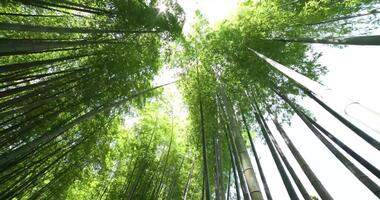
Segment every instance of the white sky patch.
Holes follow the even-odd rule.
[[[133,127],[139,120],[139,118],[136,111],[132,108],[130,112],[129,113],[125,113],[123,116],[123,124],[124,128],[128,129]]]
[[[161,3],[158,5],[159,12],[163,13],[164,12],[167,10],[167,6],[165,4]]]
[[[186,120],[188,112],[187,110],[187,106],[184,104],[182,96],[176,84],[177,83],[173,83],[164,87],[163,95],[169,98],[170,98],[171,108],[172,106],[173,110],[174,117],[178,117],[182,120]],[[176,81],[179,79],[179,74],[183,72],[184,71],[180,68],[169,68],[168,66],[164,66],[161,70],[159,74],[155,77],[153,83],[155,86],[164,84]]]
[[[238,6],[238,1],[234,0],[178,0],[179,4],[183,7],[186,13],[186,20],[183,31],[184,33],[188,33],[191,29],[192,24],[195,16],[195,11],[198,9],[203,13],[208,20],[209,20],[210,24],[215,24],[218,22],[222,21],[227,18],[234,14]]]
[[[162,85],[168,83],[173,82],[178,80],[178,76],[182,71],[182,69],[180,68],[171,68],[167,66],[165,66],[160,70],[159,74],[154,77],[153,84],[155,86]]]

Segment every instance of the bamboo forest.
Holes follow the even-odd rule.
[[[76,0],[0,0],[0,200],[38,199],[101,200],[154,200],[158,199],[169,200],[289,200],[363,200],[380,199],[380,111],[357,100],[361,95],[355,92],[345,93],[330,87],[324,81],[329,72],[348,59],[363,60],[362,64],[353,66],[357,71],[364,70],[366,52],[373,52],[376,68],[380,51],[380,2],[376,0]],[[344,82],[345,71],[333,80],[342,84],[359,84],[370,77],[360,77]],[[335,64],[327,67],[323,59],[329,53],[321,52],[323,48],[338,52],[339,56],[330,56]],[[347,48],[360,48],[364,50],[356,54],[345,54]],[[369,94],[378,95],[380,84]],[[373,85],[379,77],[379,72],[374,74]],[[201,8],[208,1],[208,12]],[[233,11],[227,15],[222,7]],[[216,21],[211,17],[226,16]],[[190,9],[190,4],[199,6]],[[233,8],[226,2],[233,2]]]

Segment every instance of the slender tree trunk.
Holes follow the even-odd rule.
[[[73,52],[73,51],[82,49],[85,47],[83,46],[79,46],[81,47],[64,48],[59,48],[43,50],[27,50],[13,51],[9,51],[1,52],[1,49],[0,52],[0,57],[3,56],[21,55],[26,55],[40,53],[47,53],[63,51],[69,51]]]
[[[125,196],[129,195],[129,187],[131,183],[132,177],[134,177],[134,171],[136,170],[137,164],[137,160],[135,160],[133,168],[133,173],[128,177],[131,177],[129,181],[127,176],[126,178],[123,185],[122,191],[123,196],[118,197],[120,198],[125,198]],[[152,184],[154,181],[155,176],[156,178],[157,172],[161,164],[165,156],[165,154],[161,154],[157,168],[158,169],[154,171],[153,175],[151,175],[148,181],[149,184]],[[153,136],[153,135],[152,133],[151,140],[152,142]],[[153,195],[153,191],[150,196],[152,197]],[[155,128],[153,129],[156,129],[156,121],[155,124]],[[154,191],[156,189],[155,185],[154,187]]]
[[[145,198],[147,199],[151,199],[153,198],[153,194],[155,189],[156,187],[154,183],[154,181],[155,183],[154,178],[157,176],[159,167],[161,164],[164,156],[162,155],[161,154],[158,165],[156,168],[156,170],[154,170],[152,175],[149,178],[148,182],[148,186],[151,186],[148,188],[152,188],[154,189],[152,192],[152,189],[151,189],[145,193],[144,192],[144,197],[145,195],[151,197],[149,198]],[[120,199],[124,198],[124,196],[120,195]]]
[[[51,105],[56,103],[55,101],[60,97],[59,94],[54,94],[52,95],[47,97],[39,101],[35,101],[29,105],[21,106],[16,109],[12,110],[10,110],[1,113],[0,117],[13,116],[7,119],[0,123],[0,125],[6,125],[15,124],[13,120],[16,120],[20,118],[24,118],[33,120],[34,118],[27,117],[25,116],[30,116],[29,113],[36,111],[40,111],[38,115],[39,116],[42,114],[47,114],[46,111],[48,111],[44,108],[49,106],[47,105]],[[60,91],[61,95],[62,94],[75,87],[74,85],[73,87],[69,88],[67,88],[67,90]]]
[[[91,7],[76,3],[74,3],[67,1],[59,1],[60,4],[52,2],[49,2],[41,0],[33,0],[33,2],[26,0],[16,0],[27,5],[35,5],[35,4],[49,7],[53,7],[60,8],[87,13],[100,15],[111,14],[111,12],[109,11]]]
[[[219,84],[219,91],[221,98],[221,103],[225,106],[225,110],[227,121],[231,123],[231,128],[233,135],[232,135],[234,140],[233,143],[235,143],[238,151],[245,177],[246,177],[249,191],[250,195],[252,199],[262,200],[263,198],[259,187],[258,182],[251,163],[245,143],[243,136],[242,138],[241,128],[235,117],[232,105],[228,98],[224,88],[222,84]]]
[[[230,184],[231,180],[231,171],[229,171],[228,177],[227,188],[227,192],[226,197],[227,195],[226,199],[229,200],[230,198],[230,186],[231,182]]]
[[[205,194],[204,196],[205,190],[205,179],[203,175],[202,177],[202,187],[201,200],[204,200],[204,198]]]
[[[92,118],[98,114],[103,113],[101,112],[107,111],[115,107],[119,106],[132,99],[157,89],[173,83],[166,84],[147,89],[137,93],[133,94],[129,97],[102,107],[92,110],[61,127],[51,131],[32,141],[11,152],[4,154],[0,156],[0,169],[3,169],[4,167],[12,165],[16,163],[20,157],[25,155],[37,148],[39,146],[45,144],[49,142],[66,131],[79,124],[87,120]]]
[[[29,3],[31,4],[27,4],[38,8],[40,8],[45,9],[50,11],[66,14],[69,16],[74,16],[84,18],[88,18],[87,16],[76,14],[69,12],[68,12],[61,10],[46,6],[44,6],[40,4],[39,4]]]
[[[30,104],[32,105],[27,105],[24,107],[19,107],[13,110],[11,110],[3,112],[0,113],[0,118],[2,118],[5,120],[0,123],[0,126],[5,125],[21,117],[23,117],[27,115],[27,114],[44,106],[46,102],[47,104],[49,100],[50,99],[48,99],[37,102]],[[9,116],[11,116],[10,118],[6,118]]]
[[[279,155],[293,179],[302,195],[304,199],[309,200],[311,200],[311,198],[309,194],[305,188],[292,167],[288,161],[280,146],[279,145],[271,132],[265,120],[260,111],[259,113],[259,117],[260,117],[262,122],[263,122],[264,127],[268,130],[267,133]],[[256,104],[257,106],[257,101]]]
[[[0,82],[7,82],[8,79],[16,78],[22,76],[28,75],[30,74],[30,70],[26,69],[25,70],[21,70],[13,72],[7,73],[2,73],[0,76]],[[37,68],[34,72],[36,73],[44,71],[46,71],[42,68],[38,69]]]
[[[261,129],[262,133],[269,148],[276,165],[277,169],[278,169],[281,176],[283,182],[291,199],[293,200],[297,200],[299,199],[296,193],[288,176],[275,149],[275,148],[268,135],[270,135],[267,133],[271,130],[267,130],[265,126],[264,127],[264,123],[259,116],[259,109],[256,104],[255,106],[255,101],[254,99],[254,104],[251,106],[253,107],[255,111],[254,112],[256,120],[258,123]]]
[[[300,180],[299,179],[293,168],[288,161],[286,157],[281,148],[274,137],[262,114],[258,104],[255,98],[253,100],[259,115],[258,117],[260,118],[262,123],[267,131],[267,133],[276,150],[286,167],[293,179],[301,193],[305,200],[311,200],[311,198],[307,191]]]
[[[27,134],[28,133],[32,131],[33,129],[39,125],[43,124],[44,122],[48,121],[52,122],[62,111],[63,110],[54,108],[54,109],[43,112],[43,111],[39,113],[36,115],[32,115],[32,117],[26,119],[10,127],[0,131],[1,136],[0,139],[0,146],[4,146],[6,147],[11,146],[19,140],[23,140]],[[72,107],[76,104],[74,104],[68,105]],[[64,108],[68,108],[64,104]],[[37,118],[37,121],[32,119]]]
[[[62,89],[64,90],[58,90],[62,88],[58,88],[54,86],[56,85],[49,85],[45,87],[42,87],[43,91],[39,90],[34,91],[11,99],[3,102],[0,102],[0,111],[4,111],[13,107],[19,106],[24,107],[29,104],[34,103],[39,101],[33,98],[39,95],[39,97],[44,99],[44,100],[48,99],[52,99],[53,100],[57,98],[61,95],[63,94],[67,94],[67,92],[72,92],[72,89],[81,84],[77,82],[82,80],[86,81],[89,79],[85,77],[79,77],[79,79],[75,78],[74,79],[70,79],[62,83],[62,85],[64,85],[72,83],[77,83],[73,86],[71,85],[67,88]],[[49,90],[53,88],[58,91],[57,92],[52,94],[47,95],[43,92],[46,91],[51,91]],[[31,99],[34,99],[34,101],[30,102],[27,101]],[[25,104],[20,105],[18,104],[25,102]]]
[[[0,25],[0,30],[18,31],[33,32],[57,33],[80,33],[101,34],[107,34],[111,33],[120,34],[133,34],[154,33],[158,33],[161,31],[147,30],[119,30],[103,29],[99,29],[83,27],[69,27],[71,28],[63,27],[48,26],[36,25],[21,24],[13,23],[9,23],[1,22]]]
[[[312,124],[298,108],[285,96],[277,92],[276,92],[287,104],[291,106],[291,107],[301,119],[309,128],[320,140],[342,163],[353,175],[357,178],[371,191],[379,198],[380,198],[380,187],[366,175],[350,161],[325,138]]]
[[[62,50],[63,48],[80,47],[91,45],[102,44],[113,44],[118,41],[117,39],[103,40],[84,40],[62,41],[34,39],[0,39],[0,55],[11,55],[26,54],[44,51],[47,52],[57,50]],[[78,58],[82,56],[77,56]],[[53,63],[54,61],[56,59],[53,59]]]
[[[168,166],[170,155],[171,149],[173,138],[173,132],[170,140],[168,149],[164,164],[162,174],[161,172],[161,176],[159,184],[157,190],[154,194],[155,199],[158,199],[159,196],[162,188],[162,185],[164,181],[163,181],[165,177]]]
[[[200,127],[202,146],[203,166],[203,176],[205,179],[205,189],[206,195],[205,193],[206,199],[206,200],[210,200],[210,188],[208,170],[208,165],[207,152],[206,133],[205,135],[204,120],[203,106],[202,97],[202,88],[200,83],[200,79],[198,69],[198,65],[197,67],[197,75],[198,95],[199,108],[200,120]]]
[[[85,9],[98,11],[102,13],[113,14],[113,11],[107,10],[102,9],[89,6],[73,2],[66,0],[59,0],[60,3],[62,3],[73,6],[83,8]]]
[[[214,180],[215,198],[216,200],[220,200],[221,198],[220,193],[220,189],[221,189],[219,184],[220,174],[220,170],[218,164],[218,157],[217,148],[216,139],[215,135],[213,139],[214,153]]]
[[[3,137],[8,137],[10,138],[15,137],[19,137],[19,133],[25,135],[38,125],[45,122],[50,121],[48,122],[53,122],[56,116],[63,111],[68,112],[70,112],[69,113],[78,108],[77,105],[80,103],[84,103],[82,102],[77,101],[73,100],[75,101],[62,101],[64,102],[58,101],[54,102],[54,105],[50,104],[50,108],[47,104],[46,106],[43,106],[49,108],[47,109],[40,109],[35,113],[31,116],[29,116],[22,120],[19,120],[18,123],[14,122],[11,122],[8,127],[0,131],[0,134],[6,133],[8,132],[9,133]],[[87,99],[92,99],[98,94],[93,94],[95,95],[88,96]],[[60,107],[55,106],[55,105],[60,102],[61,103]],[[53,103],[51,100],[47,103]],[[12,132],[16,132],[13,134],[8,134]],[[11,145],[12,147],[12,144],[8,144]],[[47,99],[42,99],[45,100]],[[38,120],[33,120],[36,119]]]
[[[139,153],[137,153],[138,156],[135,161],[138,163],[138,171],[134,183],[132,187],[132,191],[130,192],[128,192],[128,186],[125,192],[127,200],[128,199],[133,199],[133,196],[143,178],[144,178],[146,167],[147,166],[149,165],[148,161],[146,159],[148,153],[152,142],[156,132],[157,124],[157,119],[156,119],[149,141],[148,145],[146,145],[143,151],[143,155],[141,157]],[[135,176],[133,172],[130,177],[131,177]],[[133,170],[134,173],[135,169],[135,167]]]
[[[239,154],[235,142],[234,144],[234,139],[232,135],[232,132],[230,127],[226,122],[227,131],[228,129],[227,133],[228,141],[231,147],[234,160],[235,168],[236,168],[239,179],[240,185],[241,191],[242,189],[243,196],[245,200],[250,200],[251,198],[249,194],[249,190],[247,185],[246,178],[244,175],[244,171],[242,167],[241,161],[239,158]]]
[[[255,147],[254,144],[249,128],[244,115],[243,111],[241,111],[242,115],[242,119],[246,130],[248,135],[251,146],[252,151],[254,155],[256,162],[261,178],[261,179],[263,183],[264,189],[268,200],[272,200],[272,197],[266,180],[261,164]]]
[[[172,199],[173,194],[173,190],[177,183],[178,179],[178,178],[181,174],[182,167],[184,162],[185,157],[183,157],[181,162],[179,166],[176,171],[178,171],[178,173],[173,173],[174,176],[172,178],[172,183],[169,189],[168,195],[167,199],[170,200]]]
[[[71,163],[66,169],[62,170],[58,174],[54,175],[54,176],[53,180],[49,182],[49,183],[45,185],[37,191],[32,194],[29,199],[30,200],[32,200],[43,199],[39,197],[47,190],[51,187],[55,185],[56,183],[60,182],[61,179],[72,169],[73,165]]]
[[[336,144],[351,156],[371,172],[377,177],[380,179],[380,170],[376,168],[376,167],[366,160],[365,159],[350,148],[337,138],[324,128],[318,123],[317,122],[306,115],[305,116],[316,128],[320,130],[321,134],[322,133],[329,138]]]
[[[41,86],[48,85],[55,83],[57,81],[61,80],[66,77],[70,76],[76,72],[70,72],[72,73],[65,74],[61,76],[53,78],[48,80],[42,81],[29,85],[22,86],[10,89],[3,91],[0,92],[0,99],[6,97],[19,93],[20,93],[27,90],[31,90],[37,88]]]
[[[144,175],[145,166],[148,164],[143,159],[139,159],[138,166],[139,166],[138,169],[137,174],[135,176],[135,180],[131,188],[131,192],[126,192],[127,196],[126,195],[126,199],[133,199],[134,195],[139,184]]]
[[[20,186],[10,188],[6,190],[7,192],[2,194],[1,198],[8,199],[12,199],[18,191],[22,190],[20,189],[30,185],[37,181],[37,179],[44,175],[46,172],[52,170],[53,167],[63,158],[69,153],[77,147],[79,145],[74,145],[73,147],[66,151],[61,155],[55,159],[48,165],[45,167],[40,171],[29,178],[28,178],[19,185]]]
[[[370,144],[378,150],[380,151],[380,143],[377,141],[372,137],[353,124],[326,104],[317,97],[310,92],[311,91],[304,90],[307,95],[315,101],[327,111],[337,119],[343,123],[343,124],[354,132],[359,136]]]
[[[12,89],[14,87],[18,87],[16,88],[23,87],[25,86],[20,86],[20,84],[26,85],[24,84],[29,84],[33,81],[35,82],[40,81],[40,82],[47,79],[50,80],[55,79],[59,77],[61,77],[57,75],[62,75],[62,76],[71,74],[79,72],[84,71],[89,68],[75,68],[77,69],[72,69],[47,73],[40,74],[27,76],[23,77],[18,77],[18,78],[14,80],[10,80],[11,83],[7,84],[4,84],[4,85],[0,87],[1,89],[5,89],[5,91]]]
[[[366,16],[371,15],[377,15],[375,14],[380,13],[380,10],[378,10],[374,9],[366,13],[361,13],[353,15],[348,16],[344,16],[335,18],[322,21],[314,23],[309,23],[304,25],[312,25],[312,26],[316,25],[320,25],[329,23],[339,21],[346,20],[354,18]]]
[[[137,192],[140,194],[141,194],[140,200],[141,199],[147,199],[147,197],[149,193],[149,191],[145,191],[145,189],[144,188],[153,188],[152,183],[153,182],[152,177],[153,175],[154,177],[155,173],[154,171],[153,174],[151,174],[149,173],[150,176],[145,176],[146,178],[146,180],[143,185],[144,185],[144,187],[143,189],[142,187],[142,191]]]
[[[5,155],[21,147],[27,142],[31,139],[39,137],[41,135],[31,134],[33,135],[28,135],[28,133],[31,133],[37,126],[44,125],[45,122],[46,124],[46,121],[51,122],[55,119],[56,119],[60,112],[59,110],[52,112],[45,116],[44,115],[44,119],[40,119],[36,122],[28,123],[15,131],[16,132],[10,132],[13,133],[5,142],[9,142],[5,147],[8,147],[15,144],[16,142],[20,143],[18,145],[14,147],[9,149],[4,153],[3,154]],[[26,156],[36,151],[46,144],[45,142],[45,144],[38,146],[34,149],[26,154],[20,157],[19,160],[21,160]],[[67,119],[63,122],[61,123],[63,124],[70,121],[71,120],[76,117],[80,115],[78,111],[73,114]],[[11,141],[9,140],[14,139],[14,137],[19,138],[20,141],[16,141],[10,142]],[[3,141],[2,141],[2,145],[4,145]]]
[[[228,135],[229,133],[228,128],[226,128],[225,132],[227,144],[230,156],[231,164],[234,177],[235,187],[236,192],[237,196],[237,199],[239,200],[241,199],[240,195],[240,191],[239,187],[238,178],[236,166],[236,161],[233,155],[232,150],[232,149]]]
[[[47,18],[54,17],[52,18],[57,17],[65,17],[62,15],[45,15],[33,14],[29,14],[13,13],[8,13],[0,12],[0,15],[5,16],[10,16],[25,17],[49,17]]]
[[[285,142],[289,148],[293,155],[311,183],[318,193],[320,197],[324,200],[333,200],[332,196],[329,193],[325,188],[320,181],[306,162],[292,142],[281,125],[278,121],[276,117],[272,114],[272,120],[281,136],[282,136]],[[268,108],[268,113],[271,113],[269,109]]]
[[[29,162],[27,162],[24,166],[17,168],[14,170],[8,173],[3,175],[0,180],[0,184],[2,184],[6,185],[7,182],[17,182],[21,181],[30,174],[32,174],[36,172],[36,170],[40,168],[43,164],[48,162],[49,158],[50,159],[61,151],[61,149],[56,149],[56,150],[50,153],[35,161]]]
[[[214,135],[214,143],[215,171],[215,195],[217,200],[225,200],[224,188],[222,187],[224,186],[223,181],[223,171],[221,153],[221,140],[220,133],[222,130],[221,124],[221,120],[219,114],[220,113],[218,109],[218,112],[217,121],[218,127],[216,132]]]
[[[288,78],[294,81],[301,89],[305,89],[318,95],[320,95],[330,99],[339,100],[338,106],[342,106],[345,111],[349,108],[355,106],[355,108],[363,113],[366,117],[362,118],[380,119],[380,114],[376,113],[376,112],[365,107],[359,103],[337,95],[331,90],[312,80],[307,77],[300,74],[295,71],[290,69],[283,65],[261,54],[250,48],[247,48],[263,59],[273,67],[284,75]],[[380,150],[380,143],[370,136],[362,131],[356,133],[365,140],[378,150]],[[365,120],[357,119],[367,126],[371,128],[376,131],[379,127],[379,123],[365,123]],[[351,113],[346,113],[349,115]],[[328,110],[330,113],[332,112]],[[342,121],[342,119],[338,119]],[[354,127],[350,127],[351,129]]]
[[[44,66],[55,63],[59,62],[72,60],[81,58],[93,55],[95,54],[81,54],[79,55],[72,55],[58,58],[45,60],[40,61],[36,61],[19,63],[4,65],[0,66],[0,73],[11,72],[15,71],[28,69],[40,66]],[[8,81],[8,80],[4,78],[2,81]]]
[[[195,162],[195,158],[192,163],[191,169],[188,176],[184,192],[183,196],[183,200],[187,200],[188,193],[191,185],[193,172],[194,170]]]
[[[372,35],[370,36],[358,36],[342,38],[326,38],[322,39],[312,38],[277,38],[269,39],[267,40],[276,41],[286,42],[305,43],[314,43],[325,44],[346,45],[380,45],[380,35]]]

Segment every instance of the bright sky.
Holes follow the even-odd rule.
[[[198,9],[202,12],[209,21],[212,24],[217,23],[217,22],[227,18],[234,13],[238,5],[237,1],[231,0],[178,0],[178,1],[184,9],[186,13],[186,22],[183,30],[185,33],[189,32],[191,28],[192,20],[193,20],[195,15],[195,11]]]
[[[378,59],[380,47],[352,46],[341,49],[335,48],[325,45],[313,45],[314,49],[323,53],[320,62],[328,68],[329,73],[321,79],[326,86],[343,94],[375,110],[380,111],[380,94],[379,90],[380,82],[380,67],[378,63]],[[319,178],[336,200],[373,200],[378,199],[339,162],[307,128],[300,119],[293,117],[291,127],[285,127],[291,139]],[[377,167],[380,168],[380,153],[338,122],[332,117],[312,101],[304,99],[300,103],[314,113],[319,122],[344,142]],[[190,29],[195,10],[198,9],[207,17],[212,24],[227,18],[233,14],[237,7],[237,0],[178,0],[185,10],[187,20],[184,30],[186,33]],[[274,199],[279,200],[284,200],[289,199],[286,192],[267,147],[260,141],[256,141],[256,145],[258,149],[267,180]],[[275,136],[277,140],[301,179],[312,195],[316,194],[287,148],[279,134],[274,131]],[[375,181],[380,185],[380,181],[369,174],[363,167],[359,166],[357,162],[353,161],[356,165],[371,177]],[[369,130],[368,131],[371,135],[380,141],[380,135]]]

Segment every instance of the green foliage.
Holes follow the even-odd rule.
[[[76,194],[71,192],[75,185],[88,182],[89,187],[80,191],[79,198],[92,199],[92,190],[105,182],[105,178],[112,179],[121,167],[122,151],[132,151],[124,146],[114,151],[115,138],[120,132],[120,116],[132,107],[141,108],[146,103],[146,99],[157,94],[145,90],[152,87],[151,81],[161,66],[160,53],[161,41],[179,35],[182,24],[183,12],[174,1],[162,2],[167,4],[168,12],[158,13],[157,2],[148,5],[141,1],[74,1],[49,2],[40,0],[32,3],[28,1],[8,1],[0,8],[2,25],[0,29],[1,47],[0,65],[1,71],[1,110],[1,130],[0,152],[2,156],[0,198],[37,198],[58,199],[75,198]],[[131,10],[138,12],[140,16],[124,14]],[[151,13],[148,18],[140,18],[144,12]],[[15,27],[21,27],[23,31],[18,31]],[[126,2],[129,9],[123,7]]]
[[[247,135],[241,123],[241,113],[245,114],[249,126],[258,131],[252,108],[252,99],[256,99],[263,112],[267,106],[284,121],[288,121],[293,112],[270,88],[278,88],[295,99],[304,96],[298,86],[276,71],[267,63],[253,53],[251,49],[259,52],[318,82],[326,69],[318,63],[319,54],[307,44],[279,41],[288,38],[319,38],[340,37],[372,28],[371,24],[365,25],[370,19],[372,24],[378,24],[378,19],[354,17],[345,18],[374,8],[377,1],[365,0],[347,0],[338,2],[331,0],[303,0],[290,2],[282,0],[242,1],[237,15],[212,28],[200,12],[196,12],[196,22],[190,35],[183,36],[184,11],[175,0],[150,1],[134,0],[74,0],[50,1],[8,0],[0,2],[0,199],[182,199],[186,192],[188,199],[201,199],[206,166],[212,194],[218,188],[223,194],[232,181],[227,182],[232,166],[228,145],[240,149],[247,149]],[[176,94],[155,89],[151,83],[164,64],[182,68],[179,86],[188,110],[188,116],[180,116],[174,112]],[[235,159],[242,159],[241,152],[235,153]],[[126,120],[137,120],[131,126]],[[217,177],[223,179],[217,184]],[[207,156],[206,165],[202,161]]]

